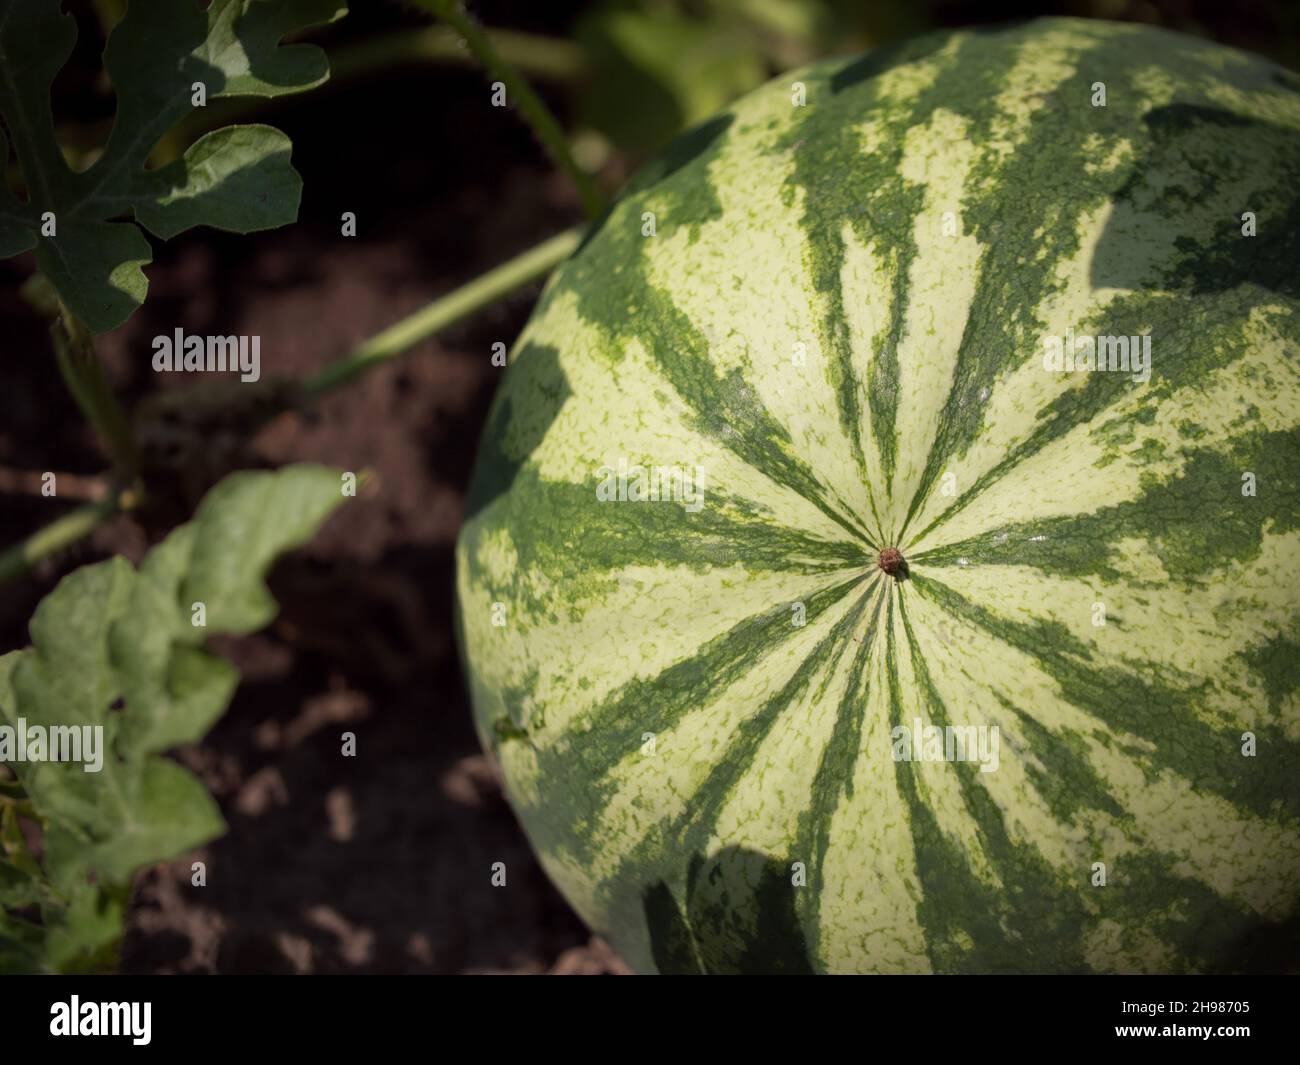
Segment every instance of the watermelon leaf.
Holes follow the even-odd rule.
[[[144,299],[148,284],[141,268],[152,260],[149,242],[127,216],[165,240],[198,224],[243,233],[285,225],[296,219],[302,181],[290,163],[290,141],[279,131],[264,125],[231,126],[203,136],[175,163],[149,172],[144,166],[154,145],[193,109],[199,85],[207,100],[237,96],[275,96],[312,89],[328,79],[325,53],[310,44],[279,45],[286,33],[341,18],[347,6],[340,0],[213,0],[205,11],[193,0],[135,0],[108,37],[103,64],[117,95],[117,115],[104,152],[86,169],[75,172],[65,161],[56,139],[49,87],[71,54],[78,34],[74,17],[61,12],[59,0],[0,0],[0,106],[29,195],[25,203],[0,182],[0,258],[35,248],[37,263],[75,314],[98,334],[124,323]],[[0,165],[9,163],[9,143],[0,133]]]
[[[35,944],[41,968],[62,972],[110,965],[120,935],[131,878],[138,869],[186,852],[225,831],[218,809],[198,779],[160,752],[201,738],[230,703],[238,678],[232,667],[202,646],[211,632],[247,633],[266,625],[277,611],[263,580],[278,555],[307,540],[342,499],[338,472],[304,464],[273,472],[240,472],[225,479],[204,498],[193,519],[148,553],[138,571],[121,557],[84,567],[65,577],[39,605],[30,623],[32,647],[0,657],[0,725],[7,726],[11,752],[17,735],[73,727],[82,737],[79,762],[11,758],[10,768],[43,829],[43,854],[37,864],[22,841],[12,787],[0,795],[0,972],[23,968]],[[38,907],[41,920],[34,940],[25,908]]]

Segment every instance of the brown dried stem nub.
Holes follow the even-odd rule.
[[[896,576],[905,568],[905,561],[900,551],[894,547],[887,547],[880,552],[879,559],[879,566],[888,576]]]

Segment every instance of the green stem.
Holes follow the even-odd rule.
[[[507,99],[512,100],[554,162],[566,172],[575,183],[588,218],[595,218],[605,209],[605,201],[589,175],[578,164],[560,125],[515,66],[506,60],[485,31],[465,10],[460,0],[416,0],[417,4],[432,12],[455,30],[491,77],[504,85]]]
[[[0,553],[0,586],[27,572],[38,561],[78,541],[114,514],[131,509],[137,504],[138,498],[135,493],[121,492],[100,501],[75,508],[45,527],[40,529],[18,544]]]
[[[129,421],[109,386],[93,344],[93,335],[65,306],[50,328],[58,367],[66,385],[83,414],[100,436],[120,475],[133,480],[139,473],[139,456]]]
[[[474,57],[465,51],[455,31],[448,27],[435,25],[414,31],[407,29],[394,33],[387,33],[330,50],[329,55],[331,81],[343,81],[402,63],[425,61],[464,64],[474,63]],[[574,82],[583,78],[587,71],[581,48],[567,40],[511,30],[495,29],[484,32],[503,60],[528,76],[560,82]]]
[[[582,238],[583,228],[575,227],[551,238],[444,296],[364,342],[340,360],[328,366],[304,385],[304,395],[310,399],[353,379],[375,364],[391,358],[440,330],[460,320],[527,283],[546,274],[572,253]]]

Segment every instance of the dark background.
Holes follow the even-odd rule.
[[[202,744],[177,753],[218,798],[230,832],[197,854],[140,874],[124,949],[123,968],[140,972],[624,972],[622,962],[584,928],[539,871],[475,739],[451,629],[454,544],[475,447],[500,370],[489,363],[494,341],[510,345],[530,312],[536,284],[330,396],[312,411],[282,415],[253,435],[218,418],[185,428],[175,470],[151,486],[162,507],[142,520],[123,516],[0,593],[0,652],[27,644],[26,622],[40,598],[71,568],[119,552],[135,560],[227,468],[311,460],[375,474],[368,490],[334,516],[313,543],[280,564],[271,580],[283,613],[263,634],[219,642],[245,679],[228,712]],[[357,0],[344,23],[310,36],[348,62],[328,87],[256,112],[289,134],[306,188],[297,225],[243,238],[200,229],[156,247],[148,303],[99,345],[117,391],[130,406],[189,381],[162,380],[149,369],[149,339],[168,332],[260,334],[264,374],[303,378],[386,325],[581,218],[577,199],[512,111],[490,108],[484,77],[456,59],[394,60],[392,50],[429,20],[396,2]],[[926,29],[1048,13],[1119,18],[1180,28],[1300,66],[1300,4],[1091,0],[1060,4],[864,3],[806,0],[597,3],[485,0],[469,5],[486,25],[566,39],[583,73],[533,80],[612,188],[663,139],[757,81],[823,53],[860,51]],[[26,256],[0,264],[0,547],[21,539],[76,501],[42,499],[30,475],[49,470],[84,476],[91,492],[106,463],[56,374],[44,323],[18,295],[32,262]],[[55,85],[56,112],[68,141],[101,139],[113,99],[97,73],[102,38],[90,3],[68,3],[82,25],[77,53]],[[617,46],[611,10],[643,29],[638,57]],[[190,860],[207,860],[208,886],[189,887]],[[357,732],[358,758],[339,757],[339,733]],[[339,237],[341,212],[358,213],[358,238]],[[489,866],[505,861],[509,886],[489,887]]]

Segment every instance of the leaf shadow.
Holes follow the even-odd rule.
[[[664,974],[765,974],[814,975],[807,942],[796,908],[795,890],[787,863],[741,846],[729,846],[708,859],[697,853],[691,860],[686,882],[686,910],[682,909],[668,884],[661,880],[644,892],[642,901],[657,970]]]

